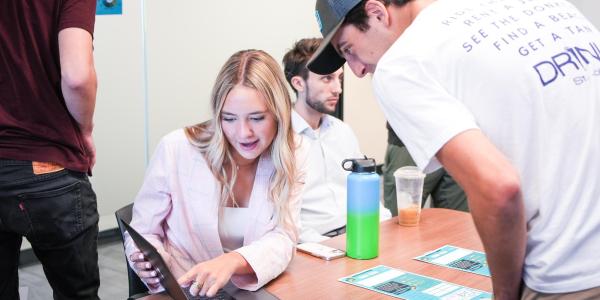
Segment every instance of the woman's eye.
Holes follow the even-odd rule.
[[[226,117],[222,117],[222,121],[227,122],[233,122],[235,119],[236,118]]]
[[[250,119],[253,121],[261,121],[265,119],[265,117],[263,116],[260,116],[256,117],[251,117]]]

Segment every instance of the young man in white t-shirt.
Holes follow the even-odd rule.
[[[346,183],[348,172],[342,168],[342,160],[350,158],[363,158],[356,136],[350,126],[330,114],[335,112],[342,91],[343,69],[339,68],[325,75],[321,75],[311,72],[306,68],[306,64],[319,46],[322,39],[318,38],[306,38],[298,41],[283,57],[284,72],[287,80],[297,97],[292,114],[292,123],[294,131],[308,141],[310,146],[305,186],[303,191],[301,213],[300,242],[319,242],[338,235],[345,232],[346,218]],[[385,220],[392,215],[380,205],[380,217]]]
[[[334,1],[317,0],[317,19],[326,41],[309,63],[308,68],[317,73],[327,73],[338,68],[347,61],[353,72],[360,77],[372,72],[375,94],[388,120],[420,168],[431,171],[443,166],[466,191],[473,217],[487,254],[496,299],[532,298],[545,296],[575,299],[600,299],[600,261],[596,253],[600,238],[600,33],[572,4],[565,1],[521,0],[487,1],[479,0],[362,0]],[[522,293],[520,289],[522,279],[525,285]]]

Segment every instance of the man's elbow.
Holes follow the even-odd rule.
[[[73,90],[79,90],[92,88],[96,89],[97,80],[95,70],[93,66],[85,66],[81,67],[63,69],[61,72],[63,87]]]
[[[490,193],[492,204],[498,209],[505,211],[511,211],[520,206],[521,204],[521,183],[519,177],[516,172],[512,174],[507,174],[496,179],[491,192]]]

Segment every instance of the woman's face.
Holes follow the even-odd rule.
[[[238,84],[230,91],[225,100],[224,104],[220,117],[221,125],[226,138],[233,149],[232,155],[237,164],[243,165],[252,162],[260,156],[271,144],[277,132],[277,123],[273,114],[269,112],[266,104],[266,100],[259,92],[254,89]]]

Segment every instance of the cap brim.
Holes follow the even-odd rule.
[[[341,20],[326,37],[324,37],[319,47],[315,52],[307,64],[307,68],[311,71],[315,73],[323,75],[330,74],[334,72],[344,65],[346,60],[340,56],[331,43],[332,38],[341,26],[344,20]]]

